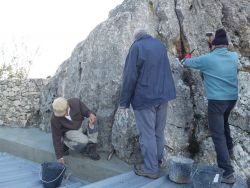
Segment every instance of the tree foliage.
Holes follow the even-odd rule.
[[[3,79],[10,79],[14,78],[19,79],[25,79],[27,78],[29,74],[30,68],[33,63],[39,55],[39,47],[33,47],[23,40],[18,41],[14,40],[10,43],[6,43],[2,44],[0,51],[0,80]]]

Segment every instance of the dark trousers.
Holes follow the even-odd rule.
[[[233,147],[232,137],[231,137],[229,124],[228,121],[229,116],[231,111],[235,105],[236,101],[237,100],[208,100],[208,119],[209,127],[212,137],[217,155],[217,162],[219,167],[225,170],[224,173],[225,176],[230,174],[234,172],[233,168],[230,161],[229,152]]]

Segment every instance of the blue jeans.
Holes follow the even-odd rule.
[[[229,150],[233,149],[233,144],[228,121],[229,116],[231,111],[235,105],[236,104],[236,100],[208,100],[208,118],[209,128],[211,133],[215,148],[217,156],[217,162],[219,167],[225,170],[224,174],[225,176],[230,174],[234,172],[233,167],[232,167],[229,155]]]
[[[160,161],[162,160],[165,140],[164,137],[164,131],[166,123],[167,113],[167,107],[168,103],[167,102],[159,105],[156,105],[150,108],[141,110],[134,110],[135,118],[138,130],[139,130],[140,145],[142,153],[144,159],[144,163],[143,170],[148,173],[157,173],[158,171],[158,166]]]

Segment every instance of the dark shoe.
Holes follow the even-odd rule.
[[[63,156],[65,156],[69,155],[69,147],[67,147],[64,143],[63,146]]]
[[[223,176],[221,182],[223,183],[230,184],[234,184],[236,182],[236,178],[235,178],[233,173],[226,176]]]
[[[134,167],[134,171],[136,175],[141,176],[143,176],[151,179],[155,179],[159,178],[159,173],[148,173],[143,171],[142,166],[138,165],[135,165]]]
[[[87,145],[81,152],[84,156],[88,157],[93,160],[99,160],[100,158],[100,157],[96,150],[97,144],[95,143],[88,143]]]
[[[96,160],[100,160],[100,158],[99,154],[95,153],[90,153],[88,156],[91,158],[89,159]]]

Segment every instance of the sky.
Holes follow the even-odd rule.
[[[45,78],[48,76],[53,76],[59,65],[70,56],[75,46],[86,38],[91,31],[100,23],[108,18],[108,12],[124,1],[122,0],[0,0],[0,45],[7,47],[10,51],[14,44],[15,43],[24,42],[32,54],[37,49],[39,49],[35,56],[29,75],[30,78]]]

